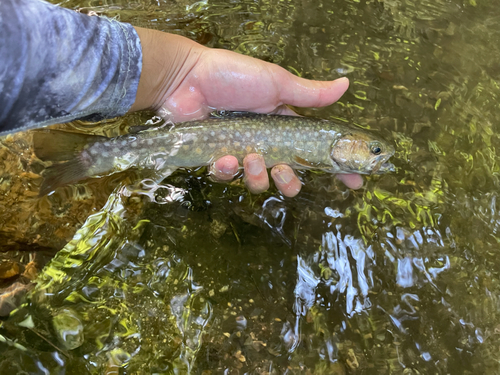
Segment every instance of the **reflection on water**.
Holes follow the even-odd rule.
[[[40,212],[51,212],[59,221],[49,222],[45,232],[30,224],[28,231],[14,233],[41,241],[51,236],[60,220],[71,223],[63,233],[84,225],[38,276],[38,284],[24,304],[0,327],[0,373],[78,373],[329,374],[495,374],[500,372],[500,275],[497,198],[499,185],[499,104],[500,12],[493,2],[456,0],[337,1],[314,3],[302,1],[232,2],[223,1],[84,2],[64,1],[64,6],[105,15],[140,25],[183,34],[210,46],[228,48],[275,62],[302,76],[323,80],[345,75],[351,79],[351,89],[337,105],[321,110],[302,109],[301,113],[346,120],[379,132],[395,142],[397,173],[368,178],[363,189],[351,192],[329,176],[301,172],[305,185],[299,197],[286,200],[275,191],[257,196],[249,195],[239,180],[229,185],[214,185],[205,178],[205,170],[178,171],[160,186],[145,181],[131,186],[133,178],[112,184],[96,181],[83,187],[69,188],[37,201]],[[29,147],[29,138],[10,150],[3,163],[33,168],[22,180],[36,179],[41,168],[35,160],[11,158]],[[92,191],[118,186],[101,210],[98,199],[78,203]],[[105,129],[110,134],[122,133],[127,128],[122,121]],[[27,219],[18,216],[6,228],[14,228]],[[75,206],[81,218],[79,224],[71,220]],[[71,124],[82,131],[88,125]]]

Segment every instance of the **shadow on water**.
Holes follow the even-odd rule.
[[[345,75],[351,79],[351,88],[338,104],[322,110],[302,109],[303,114],[335,118],[378,131],[396,144],[396,174],[368,178],[363,189],[351,192],[330,176],[312,173],[300,174],[306,184],[298,198],[286,199],[274,191],[257,196],[248,194],[239,180],[227,186],[209,183],[204,170],[178,171],[159,186],[114,182],[116,187],[102,209],[86,209],[86,219],[71,240],[37,276],[37,283],[25,302],[0,327],[0,373],[78,373],[323,374],[499,374],[500,295],[497,193],[499,187],[498,134],[500,10],[491,1],[334,1],[321,4],[292,0],[261,2],[113,2],[80,4],[69,0],[62,5],[110,16],[119,16],[124,21],[185,35],[210,46],[227,48],[278,63],[301,76],[325,80]]]

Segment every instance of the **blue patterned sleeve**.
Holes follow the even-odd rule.
[[[131,25],[100,17],[85,15],[38,0],[0,0],[0,134],[29,129],[83,118],[95,120],[124,115],[134,103],[142,67],[142,53],[139,37]]]

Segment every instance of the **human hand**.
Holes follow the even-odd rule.
[[[347,90],[349,84],[346,78],[328,82],[312,81],[297,77],[277,65],[225,50],[207,48],[183,37],[146,29],[136,28],[143,48],[143,69],[136,99],[131,111],[148,108],[152,108],[160,112],[174,122],[192,120],[204,118],[215,109],[293,115],[297,115],[285,105],[303,107],[320,107],[332,104]],[[245,182],[252,193],[259,193],[268,189],[269,180],[263,156],[251,153],[243,161]],[[278,189],[286,196],[293,197],[300,191],[301,183],[289,165],[277,165],[271,169],[271,176]],[[218,159],[212,166],[211,171],[214,178],[221,181],[231,180],[238,171],[238,160],[231,155]],[[338,175],[339,179],[350,188],[356,189],[361,187],[363,182],[360,175]]]

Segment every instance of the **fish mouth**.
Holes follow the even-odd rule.
[[[381,165],[375,173],[376,174],[381,174],[389,172],[395,172],[395,168],[394,164],[387,162],[386,162],[382,164]]]

